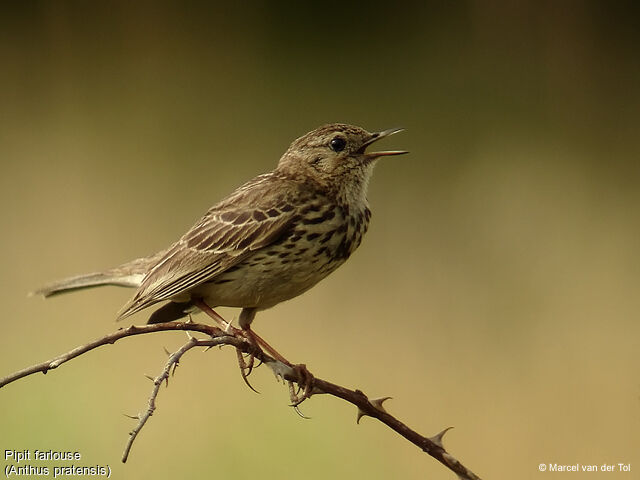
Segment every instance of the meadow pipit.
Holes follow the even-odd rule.
[[[167,302],[150,316],[149,323],[167,322],[179,319],[198,309],[211,313],[207,307],[225,306],[242,308],[239,320],[240,327],[250,334],[250,326],[257,312],[302,294],[343,264],[360,244],[371,216],[366,196],[368,183],[378,157],[407,153],[403,151],[366,152],[373,142],[402,130],[391,129],[371,134],[361,128],[344,124],[329,124],[312,131],[294,141],[281,158],[275,170],[257,177],[241,186],[209,210],[194,226],[169,248],[152,256],[134,260],[107,271],[73,277],[47,285],[36,292],[46,297],[68,291],[102,285],[115,285],[138,288],[135,295],[120,311],[117,319],[122,319],[159,302]]]

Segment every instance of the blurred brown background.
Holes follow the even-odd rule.
[[[635,478],[640,467],[640,257],[639,240],[640,68],[638,16],[632,2],[550,1],[428,2],[424,4],[257,2],[250,6],[208,6],[195,2],[20,2],[3,4],[0,19],[0,175],[3,328],[0,343],[0,376],[51,357],[115,329],[114,315],[132,292],[120,289],[100,289],[44,301],[25,294],[49,280],[110,266],[161,249],[179,237],[207,208],[242,182],[273,167],[292,139],[326,122],[350,122],[372,130],[402,125],[408,129],[384,143],[387,148],[407,148],[412,155],[380,161],[369,194],[374,216],[370,231],[361,248],[346,265],[306,295],[259,315],[254,328],[291,359],[306,363],[316,375],[379,396],[394,396],[386,406],[415,429],[429,435],[454,424],[445,446],[484,478],[560,478],[563,474],[538,473],[538,463],[632,464],[632,473],[608,473],[606,478]],[[453,475],[416,448],[370,418],[355,426],[355,409],[333,398],[315,397],[301,408],[312,420],[301,420],[287,405],[287,391],[262,367],[251,377],[261,396],[243,386],[232,350],[188,353],[124,466],[118,461],[133,422],[122,415],[144,410],[151,385],[142,375],[159,373],[166,359],[162,346],[174,351],[186,338],[178,333],[122,340],[47,374],[27,378],[0,390],[0,449],[80,450],[83,465],[110,464],[114,478],[358,478],[450,479]],[[231,319],[239,312],[222,310]]]

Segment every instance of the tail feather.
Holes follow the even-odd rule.
[[[147,257],[138,258],[114,268],[101,272],[97,272],[75,276],[50,283],[35,291],[30,293],[30,295],[43,295],[45,298],[63,293],[76,291],[82,289],[106,285],[136,288],[140,287],[145,275],[164,254],[167,250],[163,250],[151,256]]]
[[[128,287],[139,287],[145,274],[141,273],[132,273],[124,275],[120,272],[107,271],[80,275],[60,280],[49,284],[31,293],[31,295],[41,295],[46,298],[51,296],[83,289],[106,285]]]

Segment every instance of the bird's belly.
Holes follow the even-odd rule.
[[[299,227],[285,239],[268,247],[256,251],[253,255],[199,287],[194,293],[201,296],[211,305],[238,307],[251,307],[266,309],[304,293],[344,263],[350,254],[358,245],[364,230],[348,228],[343,221],[338,224],[328,224]]]
[[[285,269],[275,268],[269,273],[262,276],[256,271],[241,276],[224,284],[218,284],[213,282],[205,284],[198,288],[198,295],[203,297],[208,304],[212,305],[247,308],[253,307],[261,309],[269,308],[279,303],[295,297],[305,292],[323,278],[312,274],[303,275],[298,272],[294,273],[289,268]]]

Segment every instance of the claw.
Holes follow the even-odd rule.
[[[242,361],[247,377],[252,373],[254,367],[255,361],[255,357],[251,354],[246,354],[246,355],[239,350],[237,350],[238,354],[242,356]],[[244,359],[248,359],[248,363],[246,360]]]
[[[235,336],[239,335],[240,330],[234,328],[231,323],[227,321],[217,313],[202,300],[198,300],[194,303],[201,310],[214,320],[222,327],[225,332]],[[238,363],[243,380],[252,391],[259,393],[250,383],[247,378],[255,367],[254,364],[254,355],[250,353],[249,356],[249,363],[245,362],[242,351],[237,349],[236,350]],[[255,342],[251,342],[252,338],[249,338],[249,342],[255,345]]]
[[[290,397],[292,404],[289,406],[296,407],[300,404],[299,403],[298,398],[295,391],[294,383],[290,381],[287,381],[288,385]]]
[[[242,351],[236,349],[237,357],[242,379],[251,390],[258,394],[261,393],[253,387],[248,380],[248,376],[251,372],[253,368],[253,356],[251,356],[251,360],[249,364],[246,363],[243,356]],[[245,371],[248,370],[248,373]]]
[[[311,419],[311,417],[308,417],[303,414],[299,408],[299,406],[297,405],[291,405],[294,409],[295,411],[298,415],[299,416],[304,419]]]
[[[257,368],[260,367],[263,363],[262,359],[260,358],[258,358],[258,362],[260,362],[253,368]],[[254,358],[255,360],[255,357]]]
[[[290,398],[293,406],[301,417],[306,418],[297,407],[305,400],[311,397],[313,393],[313,377],[304,365],[293,365],[251,329],[247,325],[241,330],[234,327],[218,314],[201,299],[195,301],[196,306],[222,326],[225,332],[234,336],[239,339],[246,340],[259,354],[259,364],[255,365],[255,354],[250,351],[248,355],[249,363],[245,361],[241,350],[236,349],[238,362],[243,380],[252,391],[259,393],[248,381],[248,377],[256,367],[262,365],[264,352],[271,356],[276,361],[267,363],[273,369],[276,376],[280,375],[284,381],[284,376],[281,371],[275,369],[272,363],[279,363],[296,371],[298,390],[294,390],[293,382],[289,382]]]
[[[313,395],[313,386],[314,378],[303,363],[292,367],[295,372],[298,379],[296,382],[288,382],[292,406],[296,407]],[[294,384],[297,384],[297,391]]]

